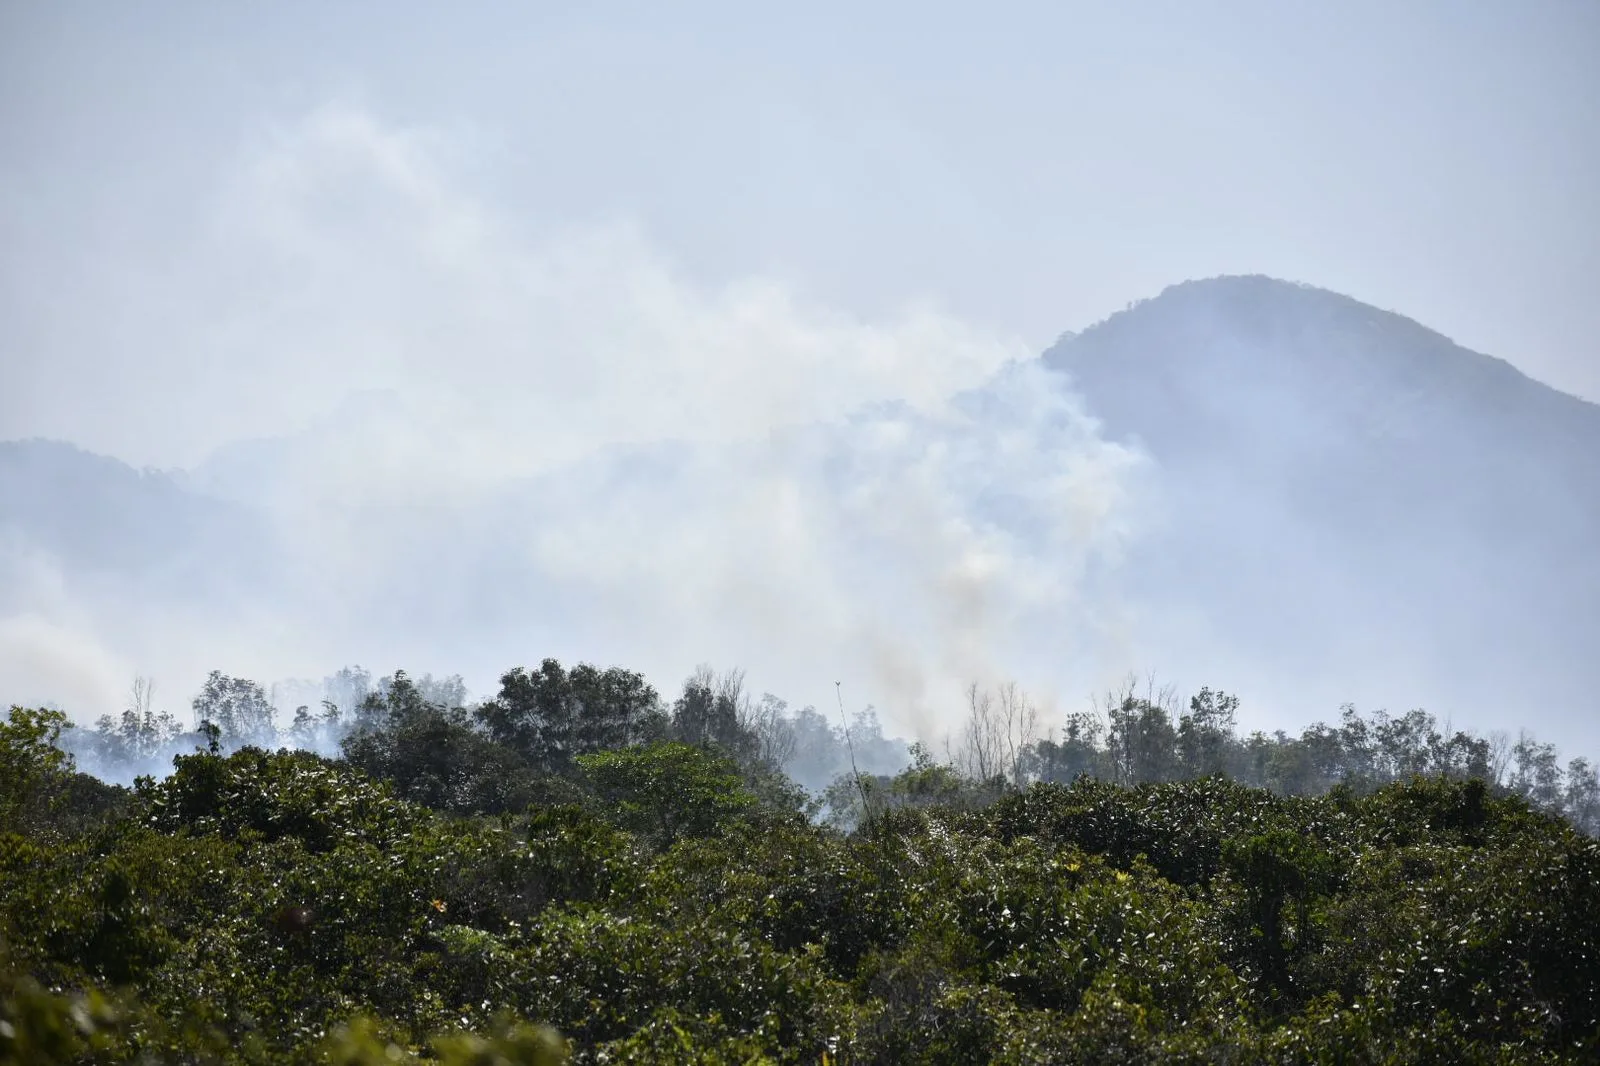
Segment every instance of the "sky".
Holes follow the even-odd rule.
[[[153,276],[205,268],[205,218],[261,142],[336,107],[386,129],[435,138],[454,187],[493,206],[510,239],[535,244],[625,224],[686,284],[718,286],[758,277],[848,317],[876,323],[920,304],[1035,350],[1175,281],[1224,273],[1265,273],[1331,288],[1403,313],[1569,392],[1599,400],[1600,270],[1600,9],[1583,0],[1532,3],[1165,3],[1010,5],[810,5],[776,16],[743,5],[283,4],[251,9],[196,3],[3,5],[0,18],[0,347],[6,354],[0,433],[98,436],[139,462],[190,462],[207,445],[122,413],[116,433],[79,367],[169,361],[204,309],[136,306]]]
[[[403,396],[332,461],[302,455],[286,510],[303,524],[329,499],[436,500],[508,478],[545,476],[603,450],[671,438],[727,446],[753,441],[763,508],[722,500],[712,532],[684,525],[675,566],[709,567],[703,546],[759,531],[768,549],[724,570],[719,592],[664,586],[655,610],[725,612],[757,575],[787,565],[780,588],[816,594],[819,617],[852,608],[838,568],[779,550],[814,505],[823,459],[779,460],[786,431],[881,403],[910,405],[859,430],[877,442],[928,425],[966,426],[952,398],[1056,339],[1186,278],[1259,272],[1333,289],[1404,314],[1570,393],[1600,401],[1600,8],[1591,2],[1219,3],[806,5],[769,15],[747,4],[31,4],[0,0],[0,438],[59,437],[140,465],[201,470],[223,485],[251,440],[335,426],[375,392]],[[923,485],[944,538],[890,530],[877,547],[901,559],[928,558],[927,587],[948,590],[1004,569],[992,532],[966,522],[967,464],[1015,452],[991,440],[949,448],[943,468],[903,456],[874,471],[875,484]],[[1047,544],[1074,544],[1059,579],[1078,581],[1080,557],[1119,529],[1121,486],[1138,464],[1084,427],[1062,432],[1081,504],[1049,519]],[[966,631],[891,653],[997,672]],[[643,513],[622,508],[601,538],[615,567],[644,568],[659,546],[615,536]],[[321,565],[350,565],[349,530],[317,530]],[[542,566],[573,565],[569,547],[545,544]],[[68,625],[41,608],[28,633]],[[107,675],[131,665],[121,648]]]

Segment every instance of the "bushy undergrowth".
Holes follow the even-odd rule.
[[[1090,780],[1009,790],[988,804],[935,801],[881,810],[848,835],[758,793],[714,750],[660,741],[579,759],[561,799],[486,817],[431,810],[343,761],[257,749],[182,757],[170,777],[111,793],[78,785],[31,712],[14,713],[5,733],[7,780],[0,784],[0,1060],[13,1062],[444,1063],[1031,1063],[1583,1062],[1600,1060],[1600,843],[1478,782],[1421,778],[1368,793],[1285,798],[1215,778],[1128,788]]]

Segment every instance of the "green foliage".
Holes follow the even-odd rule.
[[[136,790],[151,826],[169,831],[184,827],[200,832],[214,831],[230,836],[248,830],[268,841],[291,836],[313,851],[325,851],[344,841],[361,840],[381,847],[392,842],[418,822],[419,811],[393,797],[389,790],[347,767],[306,752],[269,752],[247,747],[227,757],[207,753],[177,758],[173,774],[159,783],[141,778]]]
[[[518,753],[489,739],[470,725],[463,711],[423,704],[394,715],[380,728],[363,728],[346,737],[342,746],[345,760],[373,777],[389,781],[399,796],[431,808],[465,814],[491,814],[522,811],[541,794],[539,777]]]
[[[70,727],[70,722],[61,711],[11,706],[5,721],[0,723],[0,831],[20,827],[20,823],[30,815],[38,815],[49,792],[72,769],[72,758],[59,747],[62,732]]]
[[[1130,786],[1082,775],[1067,783],[974,782],[919,750],[903,773],[863,779],[871,814],[852,833],[801,818],[786,783],[709,736],[699,746],[659,739],[589,751],[577,740],[559,770],[541,766],[397,674],[367,708],[342,760],[252,748],[181,756],[166,780],[140,779],[133,793],[91,791],[55,744],[65,720],[49,712],[15,711],[0,731],[6,822],[0,829],[0,1062],[295,1063],[826,1063],[1589,1062],[1600,1052],[1600,845],[1535,803],[1450,774],[1368,787],[1432,742],[1420,719],[1356,735],[1261,747],[1263,774],[1296,751],[1298,773],[1327,776],[1326,747],[1368,752],[1365,785],[1342,784],[1321,795],[1282,795],[1217,777]],[[1228,698],[1205,694],[1164,733],[1156,701],[1133,701],[1110,734],[1124,766],[1176,774],[1230,760]],[[1060,758],[1099,751],[1091,728],[1061,740]],[[1175,745],[1165,771],[1146,741],[1158,734]],[[531,687],[568,684],[552,671]]]
[[[435,1036],[428,1042],[432,1053],[425,1059],[416,1052],[386,1036],[380,1023],[368,1017],[361,1017],[339,1027],[320,1047],[318,1061],[326,1066],[391,1066],[410,1063],[435,1062],[443,1066],[559,1066],[568,1060],[568,1051],[560,1036],[548,1027],[535,1026],[499,1018],[487,1034],[460,1032]]]
[[[582,663],[568,671],[556,659],[545,659],[537,670],[515,669],[502,676],[500,694],[480,707],[476,715],[494,741],[514,750],[543,771],[565,771],[578,755],[659,739],[665,734],[666,722],[654,689],[637,673],[617,668],[601,669]]]
[[[742,764],[755,761],[760,740],[746,727],[747,708],[743,689],[743,675],[739,672],[718,676],[707,667],[702,667],[686,681],[683,692],[673,705],[671,717],[672,736],[683,743],[718,748]]]
[[[707,835],[729,821],[756,811],[758,798],[745,788],[733,760],[710,751],[677,742],[663,742],[652,745],[580,756],[577,761],[583,776],[611,816],[623,827],[665,845],[681,837]]]
[[[104,994],[96,990],[76,997],[50,993],[31,980],[7,972],[0,987],[0,1063],[31,1064],[64,1063],[110,1057],[117,1044],[119,1013]]]

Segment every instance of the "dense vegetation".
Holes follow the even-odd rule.
[[[12,1061],[283,1062],[693,1062],[916,1063],[1201,1062],[1585,1062],[1600,1056],[1600,865],[1587,763],[1560,768],[1546,746],[1442,735],[1427,715],[1345,719],[1295,737],[1235,737],[1231,698],[1204,690],[1176,717],[1169,698],[1124,692],[1041,739],[1017,690],[969,693],[967,725],[943,762],[918,745],[900,773],[844,775],[818,800],[789,780],[809,714],[743,698],[737,678],[698,673],[669,707],[635,673],[547,663],[507,674],[496,697],[469,709],[458,686],[395,676],[363,694],[350,713],[302,710],[283,732],[330,754],[265,748],[283,739],[260,687],[214,674],[195,704],[205,717],[168,773],[122,788],[74,771],[70,751],[170,741],[177,728],[141,704],[74,745],[60,712],[13,708],[0,736],[0,1059]]]

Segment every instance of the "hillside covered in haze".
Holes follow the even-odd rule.
[[[749,667],[758,684],[793,687],[771,664],[797,660],[830,683],[843,648],[862,657],[862,695],[906,731],[933,736],[949,725],[937,708],[966,680],[1019,676],[1035,690],[1055,685],[1064,711],[1101,678],[1137,669],[1238,690],[1255,725],[1330,717],[1344,701],[1397,710],[1418,706],[1483,731],[1527,726],[1573,750],[1600,747],[1594,701],[1600,682],[1600,408],[1551,389],[1402,317],[1323,291],[1255,276],[1184,283],[1057,344],[1034,366],[975,389],[946,414],[890,406],[790,430],[747,447],[643,440],[548,472],[445,492],[365,494],[373,464],[395,440],[421,449],[401,400],[372,396],[277,438],[228,446],[191,472],[141,472],[53,441],[0,443],[0,681],[22,702],[57,701],[88,718],[138,670],[190,689],[217,666],[269,680],[364,660],[461,670],[482,686],[507,664],[549,654],[640,663],[652,677],[708,658]],[[1063,646],[1071,649],[1070,679],[1056,684]],[[181,644],[197,661],[161,656]]]
[[[1067,375],[1112,439],[1135,442],[1155,459],[1161,515],[1150,534],[1138,540],[1121,568],[1131,594],[1145,607],[1143,635],[1153,650],[1184,645],[1217,663],[1270,661],[1279,668],[1270,690],[1289,684],[1344,687],[1333,699],[1422,703],[1441,713],[1483,713],[1488,707],[1525,724],[1548,715],[1594,716],[1600,671],[1592,652],[1600,639],[1600,408],[1531,380],[1503,361],[1464,349],[1411,320],[1329,292],[1261,277],[1227,277],[1178,285],[1050,348],[1044,360]],[[1391,691],[1378,694],[1366,682],[1380,679]]]

